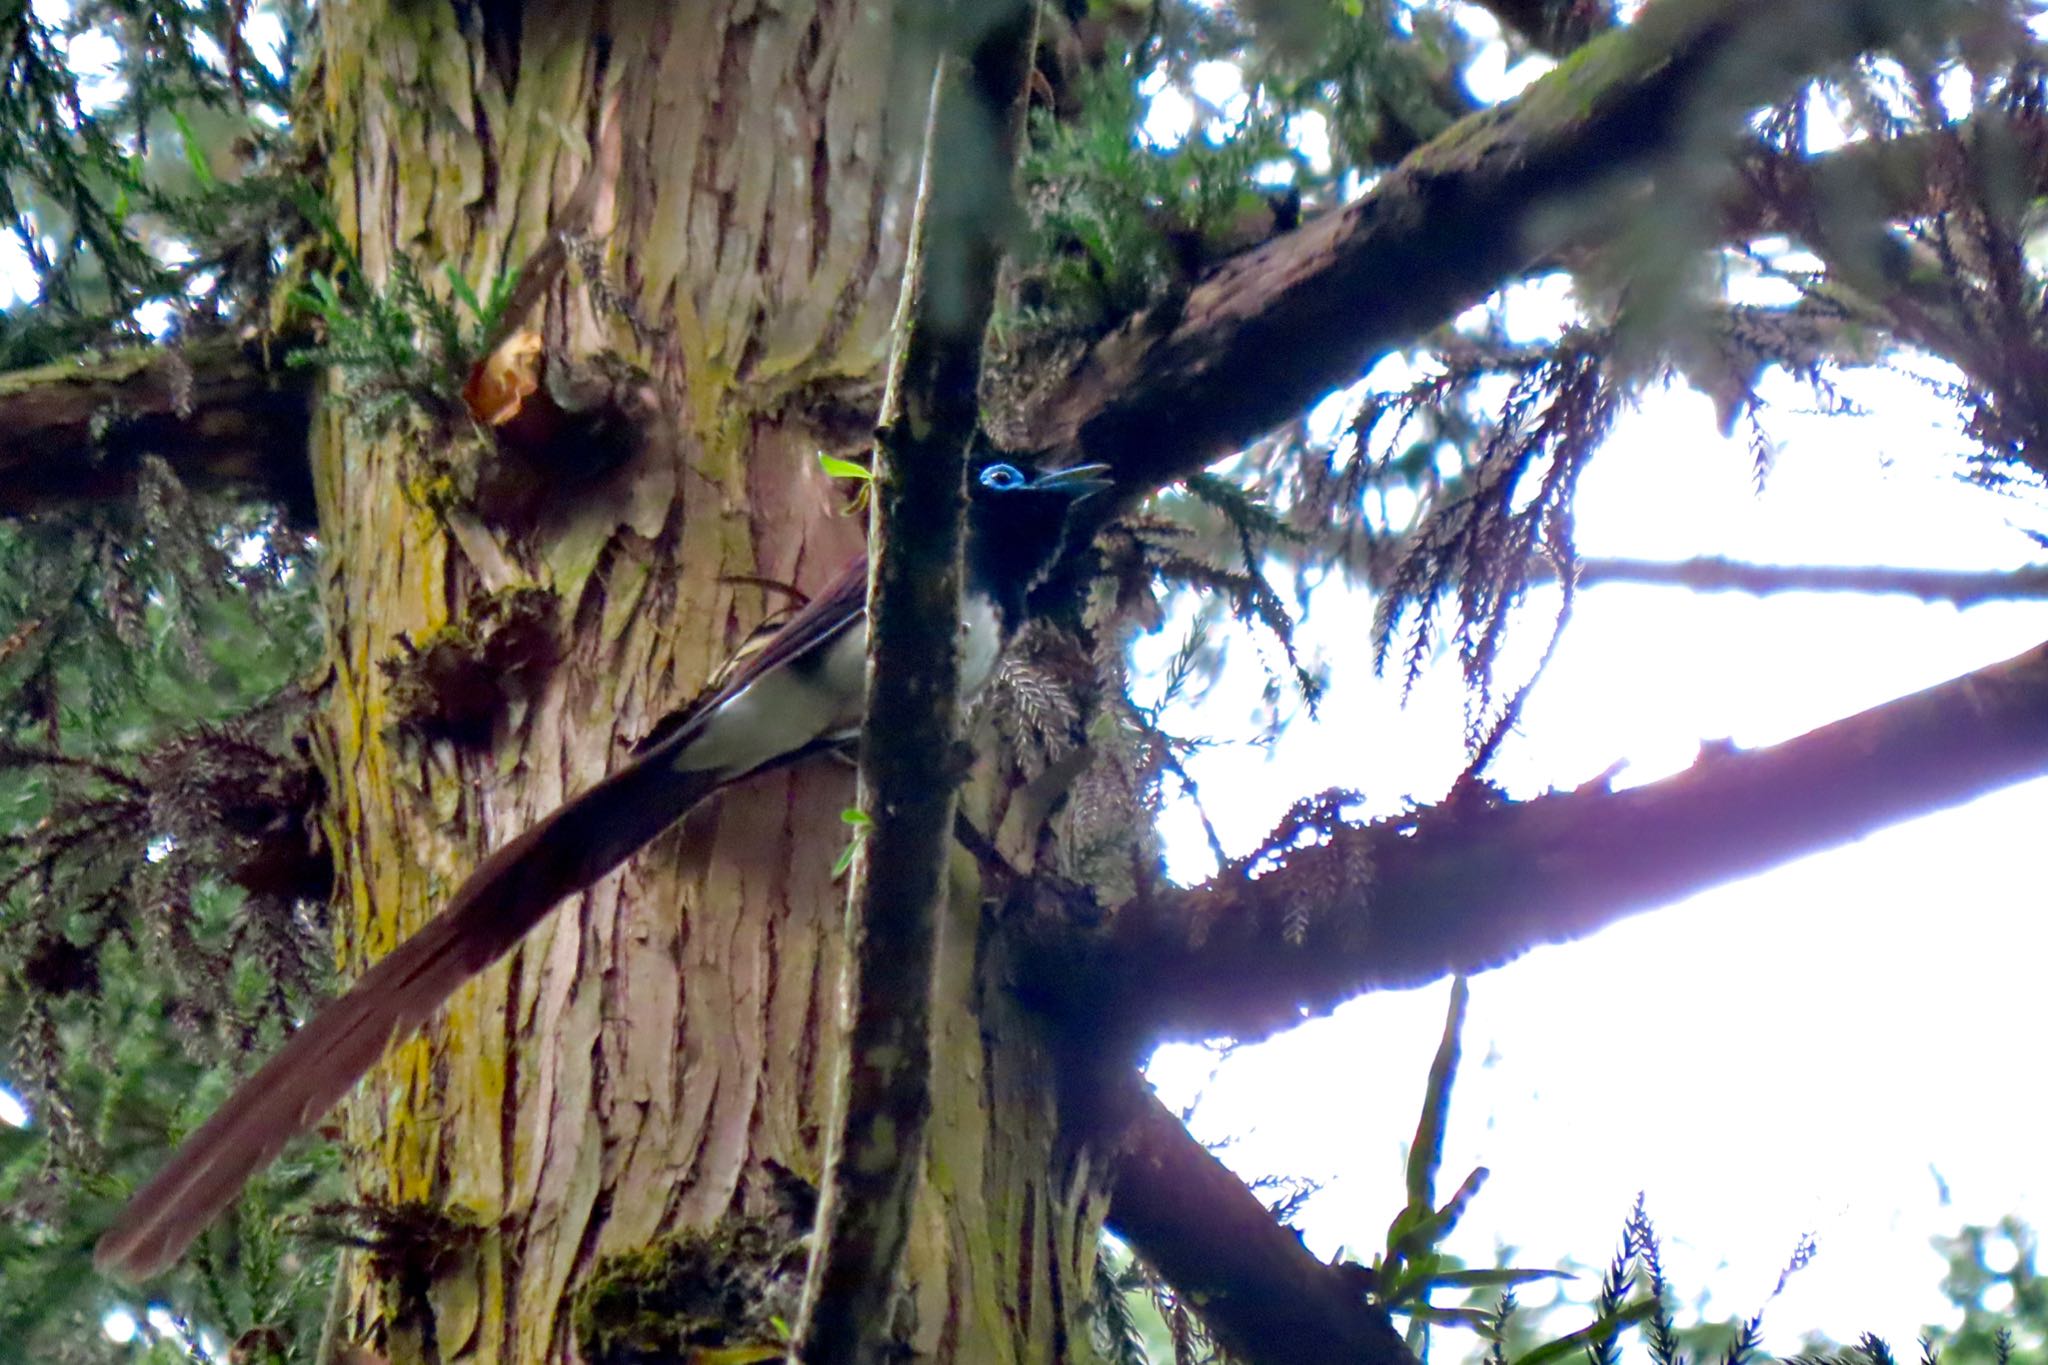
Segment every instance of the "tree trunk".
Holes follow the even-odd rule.
[[[873,5],[471,6],[357,0],[323,10],[325,123],[334,211],[375,282],[404,254],[435,289],[449,266],[478,288],[530,258],[598,155],[588,248],[534,314],[554,370],[598,363],[642,399],[637,439],[615,465],[585,441],[516,454],[418,422],[404,434],[372,438],[348,423],[345,386],[333,383],[313,444],[334,663],[324,747],[344,961],[360,967],[428,919],[481,856],[605,773],[664,712],[685,701],[780,598],[749,578],[817,586],[859,549],[860,530],[813,456],[869,417],[898,290],[919,98],[904,117],[885,9]],[[818,762],[742,784],[559,912],[418,1037],[400,1041],[347,1109],[346,1134],[365,1201],[384,1210],[382,1255],[357,1258],[349,1334],[394,1361],[530,1362],[685,1355],[629,1337],[689,1315],[666,1300],[637,1325],[607,1316],[645,1280],[674,1279],[691,1246],[731,1259],[742,1214],[789,1233],[806,1228],[837,1052],[843,895],[832,874],[852,785],[846,772]],[[902,1329],[917,1354],[973,1361],[1087,1359],[1086,1299],[1102,1205],[1098,1170],[1057,1143],[1052,1064],[1024,1018],[997,994],[976,943],[979,906],[959,897],[942,950],[936,1107]],[[693,1345],[759,1342],[774,1301],[752,1323],[695,1322]],[[599,109],[614,96],[624,151],[615,173],[593,149]],[[515,618],[546,622],[542,641],[500,628]],[[525,495],[493,501],[478,491],[524,481]]]

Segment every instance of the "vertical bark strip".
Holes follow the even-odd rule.
[[[868,704],[861,745],[862,809],[869,821],[848,904],[848,1039],[798,1340],[798,1357],[811,1365],[890,1356],[895,1288],[906,1245],[931,1110],[932,1010],[937,937],[958,780],[958,635],[966,451],[977,430],[981,348],[1011,209],[1010,186],[1023,84],[1033,48],[1035,9],[1017,0],[962,6],[966,61],[948,53],[937,65],[893,368],[880,427],[870,563]]]

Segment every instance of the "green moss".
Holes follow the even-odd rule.
[[[574,1327],[583,1359],[594,1365],[646,1365],[687,1360],[697,1355],[779,1345],[797,1312],[807,1260],[806,1242],[786,1226],[766,1218],[733,1218],[702,1231],[687,1232],[600,1263],[576,1296]]]
[[[44,365],[0,373],[0,398],[53,390],[56,385],[71,383],[93,390],[133,381],[146,380],[174,353],[163,347],[147,344],[108,351],[84,360],[74,356]],[[176,353],[190,370],[213,373],[230,368],[242,344],[234,338],[213,338],[185,343]]]

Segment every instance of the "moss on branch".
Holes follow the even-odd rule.
[[[182,483],[191,489],[240,491],[279,503],[299,525],[312,525],[313,503],[306,450],[313,386],[311,375],[285,371],[281,355],[262,346],[225,337],[178,346],[140,348],[0,375],[0,515],[24,515],[132,493],[143,456],[153,453],[167,461]]]

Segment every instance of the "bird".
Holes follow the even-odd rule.
[[[458,988],[510,952],[562,899],[590,886],[726,785],[844,743],[859,732],[865,688],[867,566],[863,554],[771,633],[749,642],[692,703],[654,727],[627,763],[484,858],[436,917],[364,972],[346,992],[314,1015],[175,1151],[163,1167],[133,1195],[97,1244],[94,1264],[108,1275],[139,1282],[165,1270],[290,1140],[311,1128],[375,1064],[389,1041],[425,1023]],[[1112,485],[1102,463],[1037,471],[1025,459],[983,449],[969,467],[959,668],[962,696],[971,696],[992,676],[1003,648],[1024,622],[1027,597],[1062,550],[1068,515],[1077,502]]]

